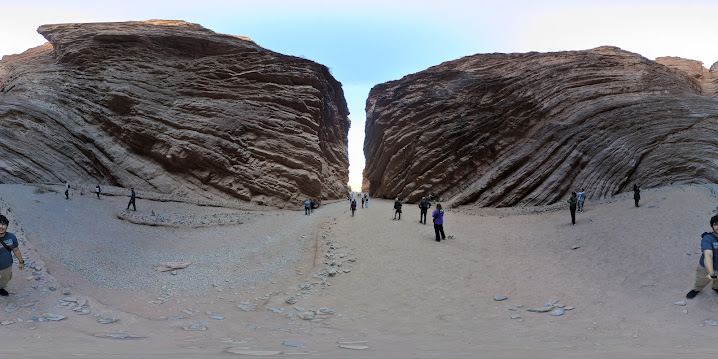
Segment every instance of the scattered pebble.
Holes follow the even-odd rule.
[[[565,310],[561,308],[555,310],[550,313],[549,314],[553,316],[560,316],[564,314],[565,312]]]
[[[340,348],[356,350],[364,350],[369,348],[368,346],[360,345],[339,345]]]
[[[46,313],[42,315],[46,320],[53,321],[60,321],[65,319],[68,317],[61,315],[49,313]]]
[[[687,302],[685,301],[678,301],[673,303],[676,305],[679,306],[686,306],[687,304]]]
[[[270,356],[282,354],[282,352],[280,351],[265,351],[249,350],[244,347],[241,347],[237,348],[230,348],[225,351],[228,353],[237,354],[241,355],[258,356]]]
[[[508,296],[495,296],[494,299],[496,301],[502,301],[508,299]]]
[[[116,318],[106,317],[98,320],[99,323],[102,324],[109,324],[117,322],[119,320]]]
[[[192,325],[185,327],[183,327],[183,330],[190,331],[204,331],[208,328],[201,324],[192,324]]]

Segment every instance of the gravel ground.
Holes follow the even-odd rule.
[[[161,290],[169,293],[180,291],[206,292],[221,287],[229,288],[265,282],[276,276],[289,271],[308,254],[302,250],[311,237],[313,223],[299,211],[251,211],[234,208],[212,207],[180,202],[149,200],[153,195],[138,191],[137,212],[126,210],[128,196],[103,196],[99,199],[92,193],[71,190],[70,200],[66,200],[60,185],[55,189],[46,186],[0,185],[0,195],[35,246],[41,248],[42,254],[71,272],[102,287],[134,291]],[[189,267],[176,271],[176,275],[155,270],[161,262],[191,262]],[[149,220],[154,218],[169,225],[158,225]],[[208,226],[208,221],[217,220],[218,225]]]

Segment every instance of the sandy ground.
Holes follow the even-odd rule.
[[[0,327],[3,338],[0,357],[122,357],[183,358],[196,356],[218,358],[278,353],[274,356],[301,355],[316,358],[436,358],[482,357],[523,358],[625,357],[706,358],[718,355],[718,326],[706,325],[705,320],[718,319],[718,295],[708,288],[685,306],[676,305],[693,285],[701,232],[709,231],[708,219],[717,212],[718,201],[711,186],[674,187],[644,190],[640,209],[628,195],[598,204],[587,202],[585,213],[578,213],[577,226],[571,226],[568,209],[495,210],[455,209],[447,212],[445,230],[453,239],[435,243],[432,224],[418,224],[419,211],[416,205],[405,205],[402,221],[392,221],[392,201],[375,199],[352,218],[345,201],[324,205],[309,217],[298,211],[257,211],[246,223],[216,227],[152,227],[123,220],[116,215],[126,206],[126,197],[107,197],[100,203],[91,195],[75,196],[68,202],[61,193],[35,193],[22,186],[0,185],[1,212],[11,218],[10,230],[25,240],[20,249],[37,263],[43,278],[39,281],[31,269],[18,270],[8,287],[12,296],[0,299],[0,308],[16,302],[20,307],[12,312],[0,311],[0,321],[14,322]],[[89,280],[75,261],[113,271],[105,253],[108,232],[114,241],[128,241],[140,250],[125,258],[135,270],[115,269],[117,279],[135,275],[142,284],[131,290],[122,287],[125,279]],[[195,263],[173,275],[154,271],[163,250],[182,260],[176,251],[189,243],[151,239],[136,234],[148,232],[171,239],[191,231],[191,236],[209,240],[188,252],[205,263]],[[66,222],[88,209],[101,227],[70,225],[49,239],[47,223]],[[234,210],[174,202],[173,210],[196,216]],[[87,300],[91,314],[80,315],[58,304],[67,296]],[[90,238],[79,243],[67,239],[69,255],[45,251],[50,242],[66,237]],[[553,302],[575,308],[560,316],[527,311]],[[138,199],[139,212],[155,211],[162,214],[165,203]],[[214,260],[206,252],[223,253],[237,248],[247,256]],[[32,322],[44,313],[67,315],[67,319],[55,322]],[[237,279],[205,282],[206,272],[222,279],[230,271]],[[312,310],[318,313],[314,320],[302,320],[299,314]],[[109,317],[120,319],[112,324],[99,324],[98,319]],[[240,303],[255,305],[255,311],[239,310]],[[233,270],[260,267],[267,262],[268,271]],[[203,282],[188,286],[177,284],[189,279]],[[340,345],[359,345],[367,349],[344,349]],[[207,328],[199,331],[184,330],[194,325]],[[296,305],[285,302],[291,296],[298,298]],[[494,296],[508,296],[504,301],[494,301]],[[339,272],[326,277],[326,268]],[[273,257],[285,257],[286,261],[273,262]]]

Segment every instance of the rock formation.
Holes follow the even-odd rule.
[[[634,182],[645,188],[674,184],[718,182],[718,93],[715,89],[718,64],[709,71],[690,63],[678,61],[665,65],[614,47],[602,47],[586,51],[512,54],[479,54],[444,63],[400,79],[375,86],[370,92],[366,108],[367,115],[364,151],[367,159],[365,176],[372,196],[390,198],[398,196],[412,203],[428,193],[436,193],[449,205],[472,204],[491,207],[546,205],[565,201],[570,192],[585,186],[589,200],[608,197],[631,190]]]
[[[0,148],[4,154],[0,168],[0,183],[79,183],[116,185],[171,194],[213,199],[235,199],[261,204],[296,206],[307,198],[343,198],[347,193],[348,171],[347,136],[349,125],[347,108],[340,83],[333,78],[326,67],[308,60],[269,51],[244,38],[214,33],[198,25],[179,21],[154,20],[141,22],[45,25],[37,29],[50,42],[19,55],[5,56],[0,63]]]

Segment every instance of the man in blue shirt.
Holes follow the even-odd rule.
[[[8,296],[9,294],[5,288],[5,287],[12,277],[12,268],[13,260],[11,252],[14,253],[19,262],[18,266],[20,270],[24,269],[24,261],[18,246],[18,240],[14,233],[7,232],[9,221],[4,215],[0,215],[0,292],[0,296]]]
[[[708,283],[712,283],[712,289],[718,293],[718,274],[716,274],[718,270],[718,239],[718,214],[710,219],[710,224],[713,232],[706,232],[702,234],[701,249],[702,253],[696,273],[695,285],[693,289],[687,293],[686,298],[691,299],[695,297]]]

